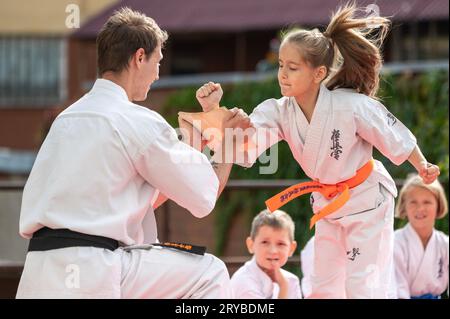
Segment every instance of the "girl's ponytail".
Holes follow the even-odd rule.
[[[351,88],[355,89],[359,92],[375,98],[379,85],[379,75],[382,64],[381,47],[383,41],[389,29],[390,23],[388,19],[381,17],[373,17],[355,18],[354,15],[358,10],[353,3],[337,9],[339,10],[333,15],[324,35],[333,44],[331,49],[335,51],[331,69],[333,70],[326,83],[327,87],[331,90],[337,88]]]

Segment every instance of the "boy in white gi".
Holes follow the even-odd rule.
[[[310,192],[314,215],[311,221],[311,227],[316,225],[314,252],[314,273],[310,298],[389,298],[394,271],[393,254],[394,238],[393,234],[394,198],[397,194],[394,181],[381,163],[372,159],[373,146],[377,148],[382,154],[398,165],[407,160],[416,168],[425,183],[432,183],[439,174],[439,167],[427,162],[420,150],[412,133],[380,103],[376,97],[382,60],[379,48],[388,29],[389,20],[381,17],[354,18],[357,9],[352,5],[346,5],[334,14],[325,32],[317,30],[293,30],[285,35],[280,47],[278,79],[283,97],[279,99],[269,99],[257,106],[249,117],[256,131],[252,141],[258,148],[248,149],[247,167],[252,165],[260,154],[278,141],[286,140],[294,157],[312,181],[294,186],[268,200],[266,203],[271,212],[298,196]],[[204,111],[208,111],[217,105],[222,93],[217,84],[208,83],[198,90],[198,99]],[[277,130],[277,134],[271,134],[271,138],[263,138],[270,128]],[[371,34],[370,40],[365,38],[363,30]]]
[[[154,20],[138,12],[123,8],[115,13],[104,25],[97,38],[99,76],[91,91],[60,114],[54,122],[39,152],[24,190],[20,220],[20,235],[31,240],[16,298],[225,298],[230,296],[229,275],[223,263],[215,257],[189,245],[171,245],[186,251],[154,245],[148,245],[140,249],[139,245],[158,242],[154,209],[168,198],[190,211],[195,217],[202,218],[210,213],[228,178],[231,165],[221,164],[212,167],[205,155],[179,140],[175,130],[157,113],[131,102],[145,100],[151,84],[159,78],[159,64],[162,58],[161,49],[168,35],[158,27]],[[233,128],[243,120],[241,112],[231,111],[225,125]]]
[[[438,299],[446,289],[448,294],[449,276],[449,236],[434,228],[435,220],[445,217],[448,211],[448,205],[444,190],[438,179],[430,184],[424,184],[419,176],[413,174],[405,183],[401,190],[396,208],[396,218],[407,218],[408,222],[406,226],[395,231],[395,247],[394,251],[398,297],[404,299],[412,298],[429,299]]]
[[[288,257],[292,256],[297,246],[294,240],[294,224],[290,216],[283,211],[278,210],[272,213],[265,209],[257,215],[253,221],[250,236],[247,238],[246,243],[249,253],[254,254],[253,258],[235,272],[231,279],[232,288],[235,298],[244,299],[301,299],[301,294],[299,279],[297,276],[281,268],[286,264]]]

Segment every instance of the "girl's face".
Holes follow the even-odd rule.
[[[438,208],[438,202],[436,198],[432,192],[422,187],[413,186],[406,194],[405,201],[405,208],[408,220],[413,227],[413,228],[417,229],[434,227],[436,217]]]
[[[301,47],[288,42],[284,42],[281,46],[279,52],[279,60],[278,79],[282,95],[288,97],[302,97],[309,93],[314,91],[320,84],[321,79],[317,78],[318,68],[314,68],[308,65],[302,58],[300,54]]]

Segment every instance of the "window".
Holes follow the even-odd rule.
[[[22,106],[25,107],[46,106],[58,103],[64,98],[66,93],[65,76],[66,69],[65,64],[65,44],[64,40],[58,37],[34,37],[2,36],[0,39],[0,107]]]

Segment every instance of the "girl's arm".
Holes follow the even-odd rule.
[[[409,157],[408,160],[415,168],[423,180],[425,184],[429,184],[433,182],[440,174],[440,170],[438,166],[428,162],[422,153],[419,147],[416,145]]]
[[[196,97],[201,106],[203,111],[206,112],[220,107],[220,102],[223,95],[223,91],[219,83],[208,82],[201,87],[196,91]]]
[[[283,131],[281,126],[280,115],[280,108],[276,99],[270,99],[261,103],[254,109],[246,126],[242,131],[235,131],[236,136],[235,151],[237,155],[233,157],[233,163],[246,167],[251,167],[255,161],[259,158],[259,156],[273,145],[284,139]],[[219,83],[210,82],[205,84],[197,90],[196,95],[197,100],[201,105],[204,113],[220,107],[220,101],[223,95],[223,91]],[[240,110],[242,117],[246,117],[242,110]],[[268,172],[272,169],[269,162]],[[268,159],[264,159],[263,162],[267,160],[270,161],[272,157]],[[243,140],[248,140],[247,145]]]
[[[376,100],[369,98],[362,103],[355,105],[354,115],[357,128],[357,132],[362,138],[376,147],[383,155],[391,160],[394,164],[399,165],[408,160],[416,169],[418,173],[426,184],[432,183],[436,179],[440,172],[438,167],[428,162],[420,150],[417,144],[417,140],[408,128],[392,114],[387,109],[383,104]]]

